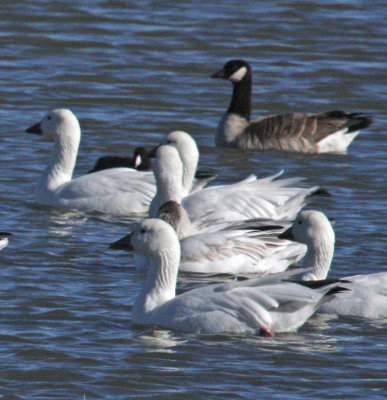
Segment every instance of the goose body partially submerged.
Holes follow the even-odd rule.
[[[168,201],[161,206],[159,212],[159,218],[169,223],[175,230],[180,240],[181,257],[179,270],[192,273],[224,273],[237,275],[239,274],[276,273],[284,271],[289,265],[298,261],[305,254],[305,246],[277,238],[278,234],[285,229],[279,224],[286,221],[244,221],[240,223],[215,222],[188,236],[181,235],[180,227],[182,223],[183,209],[179,204],[173,201]],[[127,235],[111,244],[110,248],[127,251],[130,247],[130,235]],[[142,256],[134,255],[136,270],[145,270],[149,268],[150,260]],[[270,225],[277,222],[277,226]],[[287,221],[285,226],[290,225]],[[194,227],[190,228],[195,231]]]
[[[330,268],[334,252],[335,234],[331,224],[325,215],[321,212],[312,210],[302,211],[297,217],[293,226],[278,237],[293,240],[307,245],[307,251],[303,261],[303,265],[310,270],[303,275],[303,279],[307,281],[321,280],[326,278]],[[346,282],[341,285],[349,290],[337,294],[321,306],[321,311],[341,315],[361,317],[376,319],[382,319],[387,318],[387,272],[380,272],[371,274],[357,275],[341,278]]]
[[[277,179],[281,173],[265,178],[260,179],[252,175],[241,181],[233,184],[213,186],[195,190],[189,193],[197,163],[188,161],[190,152],[186,149],[182,157],[178,146],[170,144],[165,144],[158,147],[153,167],[156,181],[157,191],[150,207],[149,213],[150,217],[157,217],[158,211],[161,205],[170,200],[180,203],[188,214],[192,221],[198,220],[221,219],[228,221],[237,221],[254,218],[261,218],[280,219],[285,218],[292,219],[306,202],[308,197],[320,190],[317,186],[306,188],[298,185],[304,178]],[[186,164],[195,166],[187,168]],[[195,156],[196,161],[199,156]]]
[[[334,111],[319,113],[297,113],[277,115],[270,115],[256,119],[250,121],[251,105],[252,71],[250,66],[245,60],[231,60],[225,64],[223,68],[210,77],[229,80],[233,85],[233,93],[229,107],[221,119],[216,130],[215,142],[217,146],[226,146],[256,150],[276,150],[309,153],[345,153],[348,147],[358,134],[360,130],[368,127],[372,123],[371,119],[358,113],[338,111]]]
[[[140,325],[153,325],[173,330],[203,334],[230,333],[260,333],[270,337],[276,333],[294,331],[301,327],[322,303],[340,288],[337,283],[325,285],[313,290],[302,285],[285,281],[288,275],[264,277],[205,286],[200,287],[176,296],[176,283],[180,257],[180,248],[177,236],[173,228],[167,223],[158,219],[149,219],[141,222],[135,226],[130,238],[130,243],[133,250],[150,258],[151,262],[145,285],[136,300],[132,310],[132,323]]]
[[[51,159],[36,186],[35,197],[39,203],[57,207],[124,215],[145,214],[154,195],[155,191],[154,178],[152,172],[140,172],[133,169],[123,168],[113,168],[89,174],[76,178],[72,177],[77,155],[81,133],[79,122],[73,113],[66,109],[57,109],[51,111],[38,123],[26,130],[27,133],[38,134],[49,140],[54,142],[54,148]]]

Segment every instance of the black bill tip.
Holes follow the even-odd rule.
[[[284,239],[292,241],[296,241],[294,236],[292,232],[292,227],[289,228],[279,235],[278,236],[279,239]]]
[[[132,233],[131,233],[114,242],[109,245],[109,248],[116,250],[122,250],[129,251],[133,251],[134,249],[131,243],[131,241]]]
[[[226,77],[224,69],[222,69],[209,76],[212,78],[228,79],[226,78],[228,77]]]
[[[42,127],[41,129],[41,124],[40,122],[32,126],[25,130],[26,133],[41,135],[43,134]]]

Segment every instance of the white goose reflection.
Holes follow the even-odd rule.
[[[157,352],[174,353],[175,349],[174,348],[187,342],[188,341],[167,330],[161,330],[156,328],[154,329],[135,337],[134,340],[144,345],[144,351],[149,352]]]

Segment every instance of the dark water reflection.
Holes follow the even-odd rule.
[[[333,197],[316,200],[312,205],[336,219],[337,246],[333,268],[336,276],[386,270],[386,154],[385,135],[387,7],[384,1],[364,1],[258,2],[213,1],[191,2],[63,1],[49,2],[36,0],[15,2],[7,0],[0,3],[0,36],[3,50],[0,65],[1,168],[0,193],[1,229],[15,233],[9,246],[1,252],[0,375],[1,394],[5,399],[134,398],[202,399],[311,398],[384,399],[386,387],[386,321],[367,323],[363,320],[316,316],[297,333],[266,339],[254,336],[207,336],[183,335],[157,329],[143,329],[130,325],[131,306],[145,278],[134,270],[131,256],[110,251],[107,244],[130,231],[133,220],[52,209],[33,204],[33,186],[46,161],[50,146],[22,132],[52,107],[69,107],[80,118],[83,136],[75,175],[86,173],[99,155],[131,153],[134,146],[155,144],[169,131],[181,128],[191,133],[200,145],[202,166],[218,174],[217,183],[235,181],[253,172],[262,177],[285,169],[285,177],[304,176],[307,184],[318,184],[328,189]],[[371,114],[376,122],[356,139],[347,156],[242,152],[213,148],[215,125],[228,104],[231,88],[226,82],[214,82],[208,77],[228,59],[240,56],[250,61],[254,69],[253,116],[288,111],[322,111],[340,109]],[[192,284],[189,277],[182,276],[181,287]]]

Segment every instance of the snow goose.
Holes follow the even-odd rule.
[[[221,119],[217,128],[215,140],[217,146],[228,146],[249,149],[265,150],[270,149],[308,153],[345,153],[349,145],[358,134],[360,129],[368,127],[371,123],[371,119],[356,113],[349,113],[341,111],[334,111],[322,113],[298,113],[278,115],[271,115],[250,121],[251,103],[252,71],[250,66],[245,60],[231,60],[225,64],[223,68],[210,77],[225,79],[231,81],[233,85],[233,92],[229,108]]]
[[[57,109],[51,111],[38,123],[30,127],[26,132],[40,135],[49,140],[54,142],[54,150],[50,162],[39,180],[35,193],[36,200],[40,203],[56,207],[60,207],[125,215],[146,213],[155,192],[154,178],[152,172],[141,172],[126,168],[115,168],[97,172],[72,179],[81,135],[80,125],[74,114],[69,109]]]
[[[0,250],[1,250],[8,245],[9,241],[8,237],[12,236],[12,233],[4,232],[0,232]]]
[[[182,185],[182,163],[177,149],[170,145],[162,145],[156,149],[156,158],[153,165],[157,189],[156,195],[152,201],[149,212],[150,217],[156,217],[160,206],[168,200],[173,200],[181,204],[192,220],[223,219],[227,221],[237,221],[254,218],[285,219],[293,219],[305,203],[307,198],[318,191],[318,187],[305,188],[293,186],[300,182],[303,178],[276,179],[280,174],[261,179],[253,175],[240,182],[219,186],[214,186],[198,190],[184,198],[184,189]]]
[[[318,280],[325,279],[329,271],[334,252],[335,234],[333,229],[328,219],[322,212],[310,210],[300,212],[292,227],[279,236],[290,240],[294,240],[307,245],[307,252],[303,260],[304,265],[312,270],[303,275],[303,280]],[[351,290],[336,294],[330,301],[321,306],[321,311],[329,313],[333,313],[341,315],[371,318],[387,318],[387,272],[381,272],[372,274],[358,275],[342,278],[347,282],[340,285]]]
[[[98,159],[93,168],[87,173],[91,173],[107,169],[123,167],[128,168],[133,168],[139,171],[151,171],[151,162],[146,150],[144,147],[137,147],[134,151],[133,158],[117,156],[106,156],[98,158]]]
[[[132,249],[150,258],[151,262],[145,285],[135,301],[132,311],[132,323],[139,325],[154,325],[168,329],[199,334],[240,333],[246,332],[263,334],[270,337],[275,333],[294,331],[301,327],[327,297],[340,289],[337,283],[321,286],[315,290],[299,284],[285,281],[288,275],[272,275],[267,277],[203,286],[176,296],[176,283],[180,257],[180,248],[178,238],[172,226],[159,219],[147,219],[135,225],[130,240]]]
[[[289,265],[298,261],[305,253],[305,246],[284,240],[278,239],[277,235],[283,230],[282,226],[273,226],[267,225],[270,221],[260,223],[255,220],[250,223],[248,221],[240,223],[215,223],[208,229],[192,235],[184,237],[179,236],[183,212],[182,206],[173,201],[168,201],[161,206],[159,212],[159,218],[169,223],[176,231],[180,240],[181,257],[179,270],[192,273],[226,273],[230,274],[275,273],[284,271]],[[130,234],[109,245],[112,249],[125,250],[130,249]],[[134,258],[136,270],[146,270],[149,266],[149,259],[145,259],[136,255]]]

